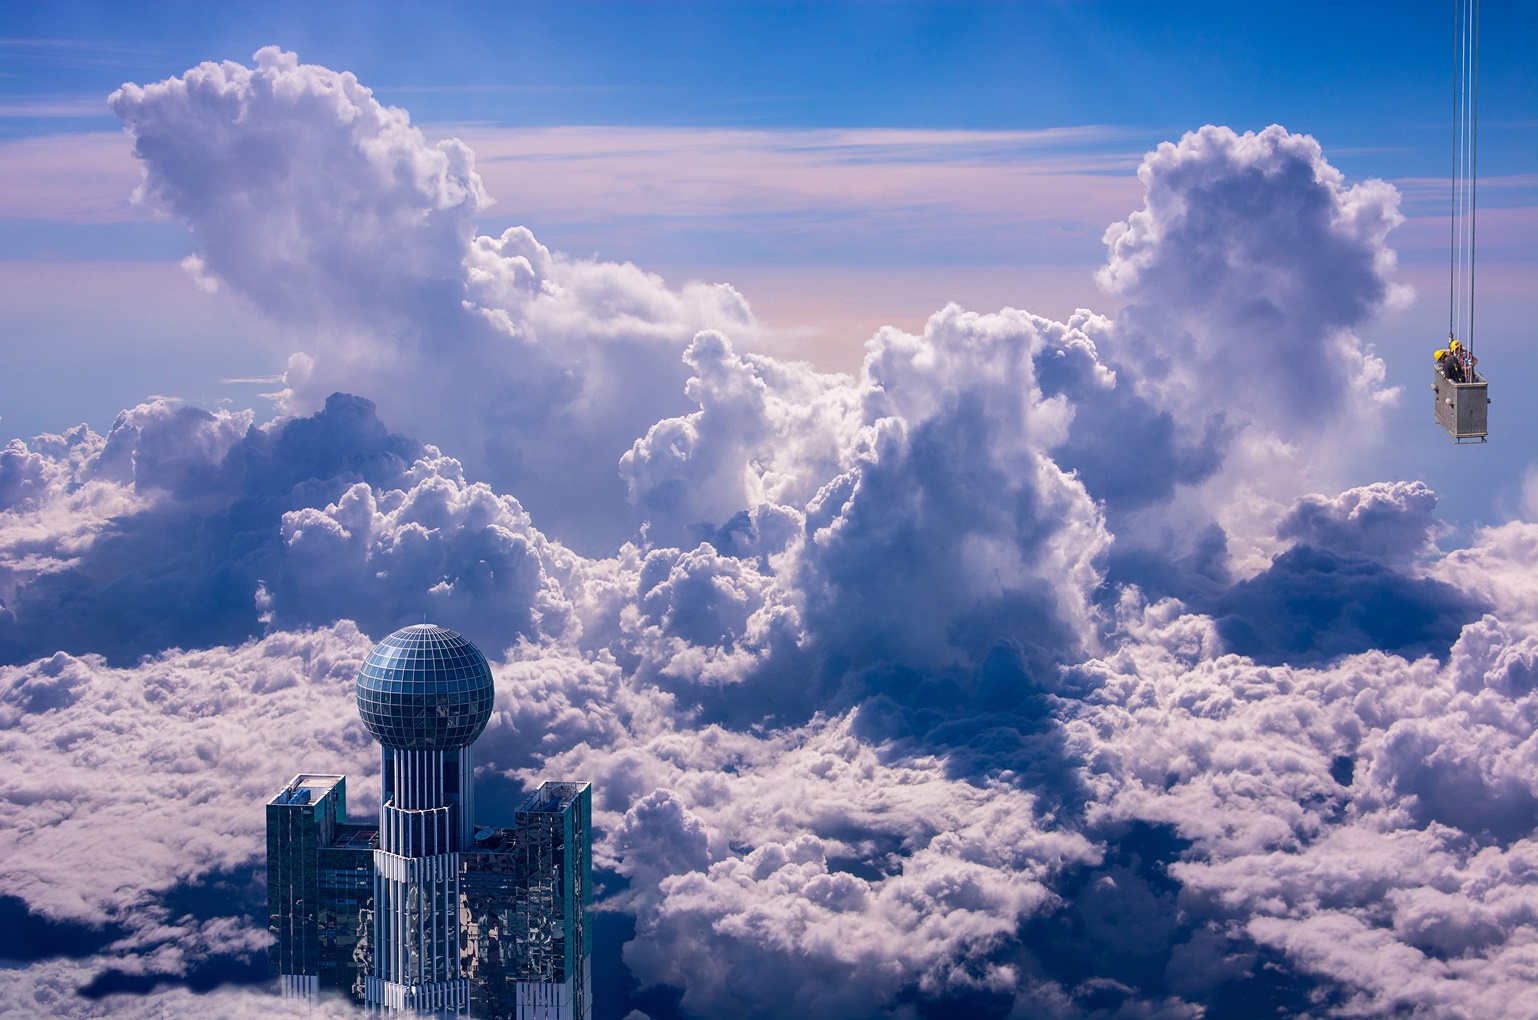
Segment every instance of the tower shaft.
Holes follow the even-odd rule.
[[[462,975],[460,919],[460,853],[471,841],[473,772],[470,747],[447,750],[381,749],[382,802],[380,812],[379,848],[375,852],[374,969],[365,980],[365,1005],[376,1009],[459,1016],[469,1007],[470,981]]]

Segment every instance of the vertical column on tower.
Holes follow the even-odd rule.
[[[461,959],[459,854],[468,844],[467,824],[473,817],[467,797],[471,784],[471,748],[444,750],[382,748],[381,762],[384,799],[381,807],[379,848],[375,853],[375,972],[365,980],[365,999],[370,1006],[382,1011],[407,1011],[444,1016],[464,1016],[469,1004],[469,981],[462,976]]]

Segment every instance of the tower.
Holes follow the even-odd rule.
[[[373,649],[360,670],[356,691],[360,717],[381,746],[381,797],[379,845],[375,852],[373,969],[365,978],[365,1005],[396,1010],[461,1013],[469,1008],[470,988],[461,966],[459,854],[472,843],[474,827],[471,746],[490,718],[495,686],[488,664],[478,648],[453,631],[422,623],[396,631]]]
[[[360,670],[356,688],[358,710],[366,727],[381,745],[381,808],[377,827],[345,822],[345,776],[299,775],[267,805],[269,906],[274,943],[270,962],[284,995],[312,999],[329,990],[346,993],[374,1012],[483,1017],[492,1020],[590,1020],[592,1007],[590,947],[591,793],[587,783],[546,782],[518,809],[512,828],[478,827],[475,822],[472,745],[490,719],[495,687],[486,659],[474,645],[452,630],[424,624],[398,630],[374,647]]]

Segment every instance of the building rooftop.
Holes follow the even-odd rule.
[[[475,831],[472,849],[479,852],[512,852],[517,846],[517,830],[513,828],[479,826]]]
[[[268,803],[274,805],[308,805],[320,800],[346,778],[339,775],[322,775],[300,774],[295,777],[277,794]]]
[[[379,836],[377,824],[344,824],[338,826],[336,835],[330,845],[331,849],[364,850],[373,850],[378,848]]]
[[[522,804],[518,811],[524,813],[533,812],[554,813],[564,812],[580,794],[591,785],[585,782],[546,782]]]

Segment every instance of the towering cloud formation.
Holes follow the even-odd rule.
[[[1512,521],[1442,555],[1433,493],[1418,483],[1384,482],[1322,495],[1296,486],[1324,423],[1365,422],[1387,394],[1355,332],[1391,295],[1393,189],[1343,181],[1308,137],[1206,128],[1149,155],[1146,207],[1111,229],[1105,281],[1128,301],[1119,318],[940,309],[919,334],[879,330],[856,378],[756,355],[747,305],[729,288],[670,288],[638,269],[552,254],[523,229],[475,237],[471,217],[488,202],[463,145],[428,142],[351,78],[265,49],[254,68],[215,64],[114,97],[146,168],[145,198],[187,222],[203,248],[195,271],[299,329],[311,345],[290,363],[287,417],[271,424],[154,401],[124,412],[111,430],[11,441],[0,457],[0,739],[17,771],[0,788],[4,859],[0,912],[37,937],[0,950],[25,961],[3,995],[64,1015],[143,1008],[146,1000],[88,998],[176,980],[196,989],[260,972],[260,801],[294,768],[369,773],[368,745],[349,705],[348,678],[369,641],[425,612],[476,639],[495,661],[499,699],[478,751],[487,798],[509,797],[538,774],[593,780],[603,910],[622,915],[599,950],[625,963],[602,993],[615,1017],[644,1002],[653,1016],[1080,1016],[1525,1015],[1534,1013],[1538,811],[1538,524]],[[185,990],[159,993],[169,1010],[259,1014],[259,993],[227,989],[194,1006]]]
[[[1398,394],[1383,386],[1384,366],[1356,333],[1387,303],[1408,299],[1408,289],[1393,282],[1394,255],[1384,238],[1401,221],[1396,190],[1377,179],[1350,185],[1325,160],[1317,142],[1275,126],[1243,135],[1211,125],[1151,152],[1138,172],[1146,191],[1144,207],[1106,231],[1109,260],[1097,275],[1101,285],[1127,302],[1099,345],[1122,381],[1116,396],[1101,400],[1090,437],[1078,436],[1066,462],[1081,464],[1109,501],[1111,523],[1126,547],[1112,575],[1186,597],[1223,577],[1212,562],[1215,520],[1239,573],[1254,573],[1275,551],[1276,518],[1300,489],[1332,483],[1340,432],[1371,442],[1383,407]],[[1135,549],[1176,550],[1175,570],[1147,567]],[[1120,456],[1107,466],[1104,436],[1137,437],[1116,442]],[[1128,496],[1146,498],[1137,513],[1120,513]],[[1165,509],[1147,506],[1149,494],[1169,501]]]
[[[490,202],[474,170],[472,152],[455,140],[429,146],[402,110],[380,106],[352,74],[299,65],[294,55],[269,47],[258,52],[254,70],[231,62],[199,65],[184,76],[148,86],[126,85],[111,98],[112,108],[129,126],[147,177],[137,197],[185,221],[201,245],[201,269],[248,295],[273,314],[387,334],[420,328],[424,310],[451,308],[462,295],[461,260],[470,235],[470,217]]]
[[[395,425],[426,436],[547,514],[561,536],[594,550],[611,550],[633,527],[613,465],[632,439],[660,416],[681,407],[679,354],[693,333],[708,325],[753,333],[748,304],[729,287],[692,284],[677,292],[633,266],[569,259],[549,252],[521,228],[497,238],[472,236],[472,217],[489,203],[468,148],[454,139],[430,145],[402,110],[381,106],[353,75],[301,63],[271,46],[256,54],[256,68],[209,62],[157,85],[125,85],[110,102],[128,127],[146,174],[140,200],[185,221],[203,249],[188,265],[204,282],[227,284],[305,339],[288,365],[286,409],[307,414],[337,389],[371,394]]]
[[[1379,180],[1346,187],[1343,176],[1325,161],[1317,141],[1276,127],[1240,136],[1212,125],[1156,149],[1138,170],[1147,192],[1144,207],[1105,233],[1111,257],[1098,276],[1102,284],[1128,302],[1117,324],[1126,334],[1125,358],[1139,367],[1145,388],[1160,391],[1164,404],[1189,421],[1215,409],[1244,417],[1289,436],[1334,427],[1381,398],[1382,363],[1364,351],[1353,333],[1391,298],[1394,257],[1383,241],[1400,220],[1394,188]]]

